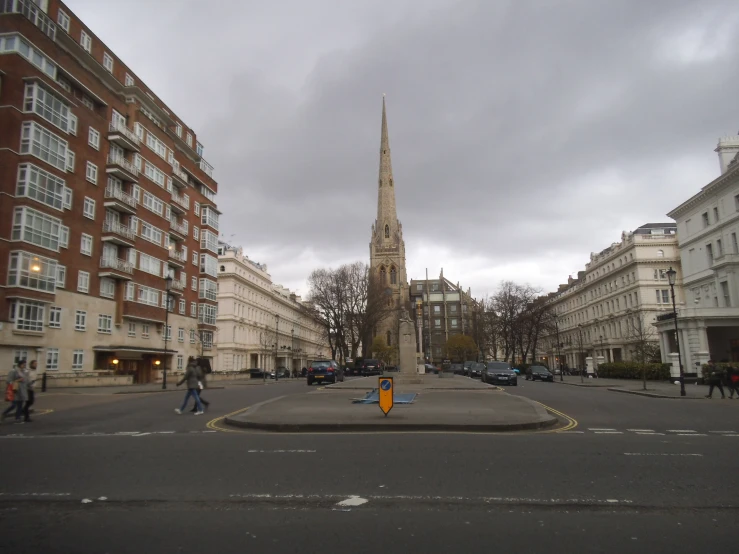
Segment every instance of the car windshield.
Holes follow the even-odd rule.
[[[487,368],[489,369],[504,370],[509,370],[511,369],[508,363],[502,362],[492,362],[487,364]]]
[[[312,367],[315,369],[325,369],[331,366],[331,362],[329,361],[323,361],[319,362],[313,362]]]
[[[548,373],[548,369],[547,369],[544,367],[539,367],[535,366],[531,368],[533,372],[542,373]]]
[[[480,369],[484,369],[486,367],[485,364],[481,363],[473,363],[471,366],[471,368],[476,370]]]

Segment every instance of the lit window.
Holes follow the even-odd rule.
[[[8,286],[15,286],[38,290],[51,293],[55,293],[57,272],[57,261],[26,252],[12,252],[10,256],[8,272]]]

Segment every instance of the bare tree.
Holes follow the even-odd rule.
[[[505,281],[500,284],[498,292],[492,297],[491,308],[496,317],[505,360],[515,362],[517,346],[524,360],[530,348],[530,340],[533,332],[534,326],[531,322],[527,322],[527,310],[537,297],[537,291],[528,285],[520,285],[510,281]]]
[[[276,347],[277,335],[276,330],[273,329],[265,325],[263,329],[260,330],[260,346],[262,355],[271,354]],[[266,379],[267,369],[268,371],[266,360],[265,358],[262,359],[264,367],[261,368],[263,373],[263,378]]]
[[[656,336],[655,328],[645,320],[644,312],[638,311],[633,315],[626,316],[626,339],[633,349],[633,354],[637,361],[642,367],[643,390],[647,390],[646,379],[646,363],[655,359],[659,359],[660,350],[658,340]]]

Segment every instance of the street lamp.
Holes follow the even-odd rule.
[[[673,315],[675,331],[675,340],[678,356],[679,369],[680,393],[681,396],[686,396],[684,380],[684,374],[680,350],[680,345],[678,333],[678,324],[674,288],[677,273],[671,266],[666,273],[667,275],[671,291],[672,304],[673,308]]]
[[[584,345],[582,333],[582,328],[583,326],[581,322],[579,325],[578,323],[579,337],[579,344],[580,348],[579,349],[580,363],[584,362],[583,361],[583,354],[582,349]],[[583,377],[583,372],[582,370],[580,371],[581,383],[583,383],[584,382]]]
[[[169,339],[168,324],[170,292],[173,279],[171,275],[167,275],[165,278],[166,299],[165,306],[165,317],[164,340],[164,364],[162,376],[163,377],[162,384],[162,389],[167,389],[167,382],[166,378],[167,374],[167,347]]]

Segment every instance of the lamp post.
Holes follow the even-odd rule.
[[[671,291],[672,304],[673,308],[673,315],[675,331],[675,340],[678,356],[679,369],[680,393],[681,396],[686,396],[684,381],[684,374],[680,350],[680,347],[676,306],[674,287],[677,273],[671,266],[666,273],[667,275]]]
[[[167,389],[167,348],[169,339],[168,320],[169,310],[170,292],[173,279],[171,275],[167,275],[165,278],[166,299],[165,304],[165,317],[164,340],[164,364],[162,376],[162,389]]]
[[[579,337],[579,354],[580,360],[582,363],[583,359],[583,354],[582,349],[584,345],[582,333],[582,329],[583,325],[580,323],[579,325],[578,323]],[[580,371],[581,383],[583,383],[584,382],[583,377],[583,372],[582,370]]]
[[[563,375],[561,359],[560,346],[560,341],[558,327],[558,317],[555,313],[553,316],[554,317],[556,333],[556,342],[557,340],[556,347],[557,365],[559,370],[560,376],[560,381],[563,381]]]

